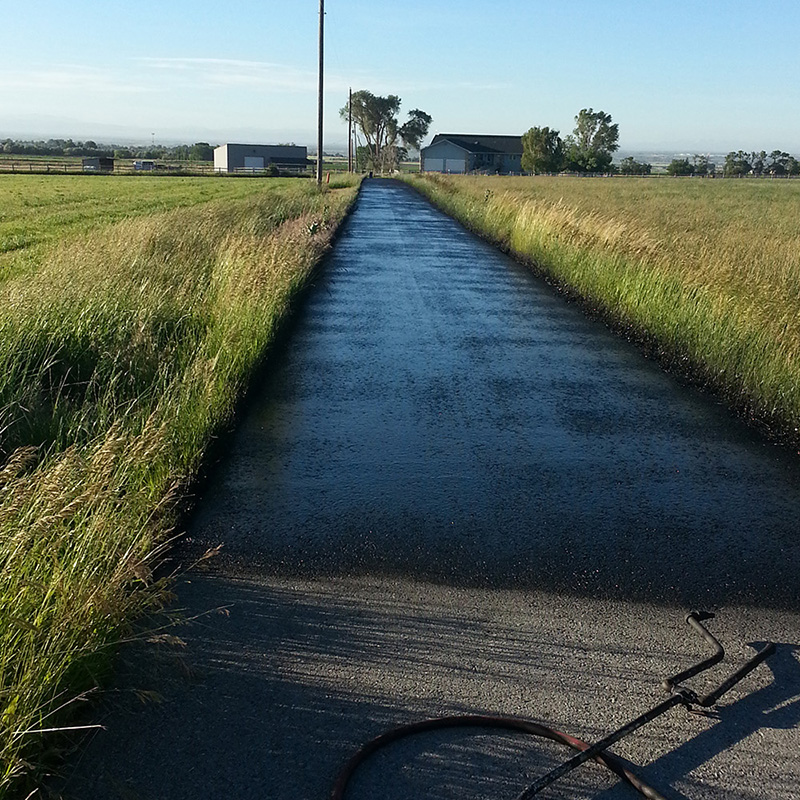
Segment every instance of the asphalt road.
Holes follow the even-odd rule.
[[[683,386],[518,265],[468,233],[401,184],[369,180],[282,353],[230,442],[230,449],[198,505],[184,559],[224,542],[221,555],[178,587],[178,603],[193,620],[175,629],[186,645],[145,642],[123,650],[118,688],[106,697],[106,726],[75,761],[61,790],[68,798],[324,798],[351,750],[392,725],[443,714],[492,712],[541,720],[588,740],[597,739],[662,699],[658,682],[708,652],[682,621],[692,607],[718,612],[712,626],[729,649],[729,662],[691,683],[702,692],[767,639],[778,642],[777,654],[725,697],[714,717],[674,710],[614,748],[643,766],[640,773],[670,798],[800,798],[800,538],[800,459],[759,438],[712,401]],[[430,734],[397,745],[362,767],[348,798],[512,798],[561,756],[560,750],[520,736],[454,732]],[[542,797],[633,797],[633,793],[590,765],[543,792]]]

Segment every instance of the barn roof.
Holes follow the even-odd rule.
[[[447,141],[473,153],[497,153],[521,155],[523,151],[521,136],[491,135],[456,134],[435,134],[430,146],[434,145],[442,141]]]

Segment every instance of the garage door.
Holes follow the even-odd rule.
[[[464,173],[466,170],[466,162],[462,159],[445,159],[444,167],[444,171],[450,173]]]
[[[244,156],[244,165],[245,169],[262,170],[264,169],[264,158],[260,157]]]
[[[444,169],[444,159],[438,158],[426,158],[424,162],[424,171],[435,172],[442,172]]]

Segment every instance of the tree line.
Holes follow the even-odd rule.
[[[788,153],[778,150],[772,151],[769,155],[764,151],[748,153],[740,150],[735,152],[731,152],[726,156],[724,166],[724,174],[731,177],[748,175],[752,174],[757,176],[766,175],[782,176],[787,175],[800,175],[800,162]]]
[[[791,176],[800,175],[800,162],[787,152],[779,150],[775,150],[768,154],[764,151],[750,153],[740,150],[727,153],[721,172],[726,177],[763,176]],[[716,175],[717,165],[709,160],[708,156],[695,155],[691,162],[686,158],[673,160],[667,167],[667,173],[671,175],[699,176]]]
[[[613,171],[612,161],[614,152],[618,149],[619,129],[609,113],[583,108],[575,118],[576,125],[572,134],[562,139],[559,131],[548,127],[532,127],[522,137],[523,152],[521,164],[524,171],[534,173],[556,173],[564,171],[590,173],[602,173]]]
[[[575,118],[576,126],[572,134],[562,140],[559,131],[545,127],[532,127],[522,137],[523,148],[522,167],[526,172],[539,173],[579,172],[584,173],[617,173],[627,175],[649,175],[652,171],[652,165],[636,161],[633,157],[626,157],[618,164],[612,164],[613,154],[618,148],[619,129],[608,113],[583,108]],[[782,150],[750,152],[740,150],[727,153],[721,171],[725,177],[762,176],[789,176],[800,175],[800,162],[793,156]],[[712,176],[717,173],[717,165],[706,155],[694,155],[691,161],[687,158],[673,159],[666,169],[668,175]]]
[[[73,156],[78,157],[113,157],[123,159],[144,159],[213,161],[214,147],[206,142],[199,142],[191,145],[183,144],[170,147],[164,146],[133,146],[101,145],[92,140],[78,141],[71,139],[54,139],[26,141],[7,138],[0,142],[0,153],[14,155],[53,157]]]

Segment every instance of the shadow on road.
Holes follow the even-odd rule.
[[[647,607],[631,618],[627,606],[610,604],[600,609],[560,598],[418,586],[402,581],[299,582],[290,580],[254,582],[197,576],[180,590],[192,613],[209,600],[226,610],[202,616],[178,630],[186,648],[149,644],[129,659],[122,680],[123,712],[113,694],[114,710],[63,791],[66,798],[104,797],[149,800],[282,798],[326,798],[338,771],[356,748],[390,727],[428,717],[464,713],[494,713],[535,719],[590,741],[600,738],[661,699],[656,687],[664,674],[695,660],[702,649],[682,628],[673,611]],[[723,757],[719,797],[749,799],[755,762],[761,771],[770,759],[770,736],[775,729],[797,727],[799,682],[795,650],[783,644],[769,667],[742,685],[740,698],[720,710],[719,719],[689,716],[677,709],[617,747],[617,752],[639,763],[652,762],[639,772],[657,788],[683,790],[698,774],[708,798],[708,767]],[[562,760],[567,751],[543,740],[478,731],[431,733],[402,742],[375,756],[359,770],[346,797],[353,799],[414,800],[421,798],[514,798],[520,790]],[[597,766],[587,766],[566,777],[552,796],[622,798],[632,796]],[[164,702],[141,704],[142,691],[156,687]],[[789,783],[771,797],[792,797]],[[652,627],[664,627],[664,636],[652,642]]]

